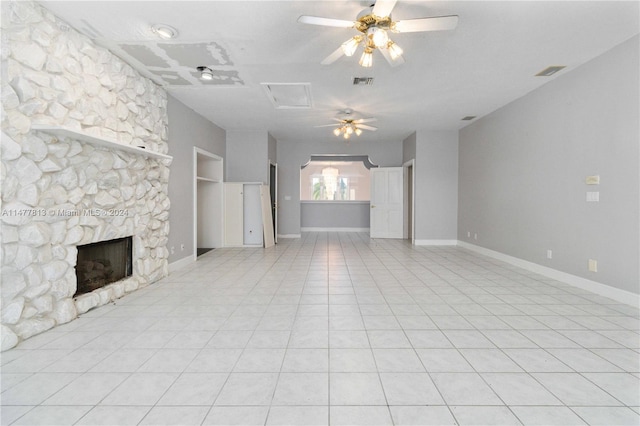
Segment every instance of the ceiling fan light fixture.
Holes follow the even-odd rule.
[[[164,24],[156,24],[151,27],[152,32],[157,35],[161,38],[167,40],[177,37],[178,31],[174,28],[168,25]]]
[[[334,135],[337,137],[339,137],[341,133],[341,128],[335,128],[333,131]]]
[[[378,48],[384,48],[387,44],[389,42],[389,38],[386,30],[382,28],[376,26],[372,26],[367,30],[367,34],[373,44]]]
[[[349,57],[353,55],[354,54],[362,39],[362,37],[360,36],[355,36],[345,42],[341,46],[344,54]]]
[[[366,47],[365,50],[360,59],[359,64],[364,67],[371,67],[373,64],[373,51],[370,47]]]
[[[403,54],[403,50],[394,42],[390,40],[389,39],[387,46],[387,48],[389,52],[389,54],[392,59],[392,60],[396,60]]]
[[[362,134],[362,130],[358,128],[355,129],[355,133],[358,137],[359,136]]]
[[[214,77],[213,72],[210,68],[204,66],[200,66],[196,68],[200,73],[200,77],[202,80],[206,80],[208,81],[213,80]]]
[[[350,138],[350,134],[346,132],[343,134],[343,138],[345,139],[349,139]]]

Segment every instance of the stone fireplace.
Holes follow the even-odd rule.
[[[2,12],[2,176],[2,272],[1,302],[2,308],[2,351],[15,346],[19,341],[74,319],[80,314],[160,279],[168,274],[168,251],[166,247],[169,229],[168,179],[171,159],[168,155],[166,92],[118,58],[59,20],[40,5],[27,1],[1,2]],[[114,269],[104,263],[79,264],[77,247],[130,236],[130,275],[79,295],[76,270]]]

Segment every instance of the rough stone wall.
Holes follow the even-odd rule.
[[[95,146],[72,138],[59,139],[46,133],[32,130],[34,124],[60,125],[160,153],[168,152],[167,133],[166,93],[107,50],[95,45],[90,39],[70,28],[45,9],[31,1],[2,2],[2,135],[1,180],[2,193],[1,264],[2,350],[15,346],[19,341],[73,319],[79,314],[168,275],[167,248],[169,206],[168,191],[169,161]],[[132,277],[74,299],[76,288],[75,268],[78,245],[124,237],[134,235]]]

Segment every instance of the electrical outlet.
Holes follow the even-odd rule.
[[[552,254],[553,256],[552,250],[547,250],[547,259],[552,259]]]
[[[591,272],[597,272],[597,260],[591,259],[589,259],[588,264],[588,270]]]
[[[471,237],[471,233],[469,230],[467,233],[467,237],[470,238]]]
[[[477,240],[478,238],[478,234],[476,233],[474,233],[474,240]]]
[[[180,250],[183,251],[184,251],[185,247],[185,245],[183,244],[180,245]]]
[[[586,192],[586,201],[589,202],[599,202],[599,192],[595,191],[596,192]]]

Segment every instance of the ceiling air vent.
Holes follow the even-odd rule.
[[[566,67],[564,66],[550,66],[534,75],[536,76],[540,76],[547,77],[552,75]]]
[[[373,83],[374,78],[372,77],[354,77],[353,80],[353,85],[372,85]]]
[[[476,118],[478,116],[466,116],[461,119],[463,121],[470,121]]]

